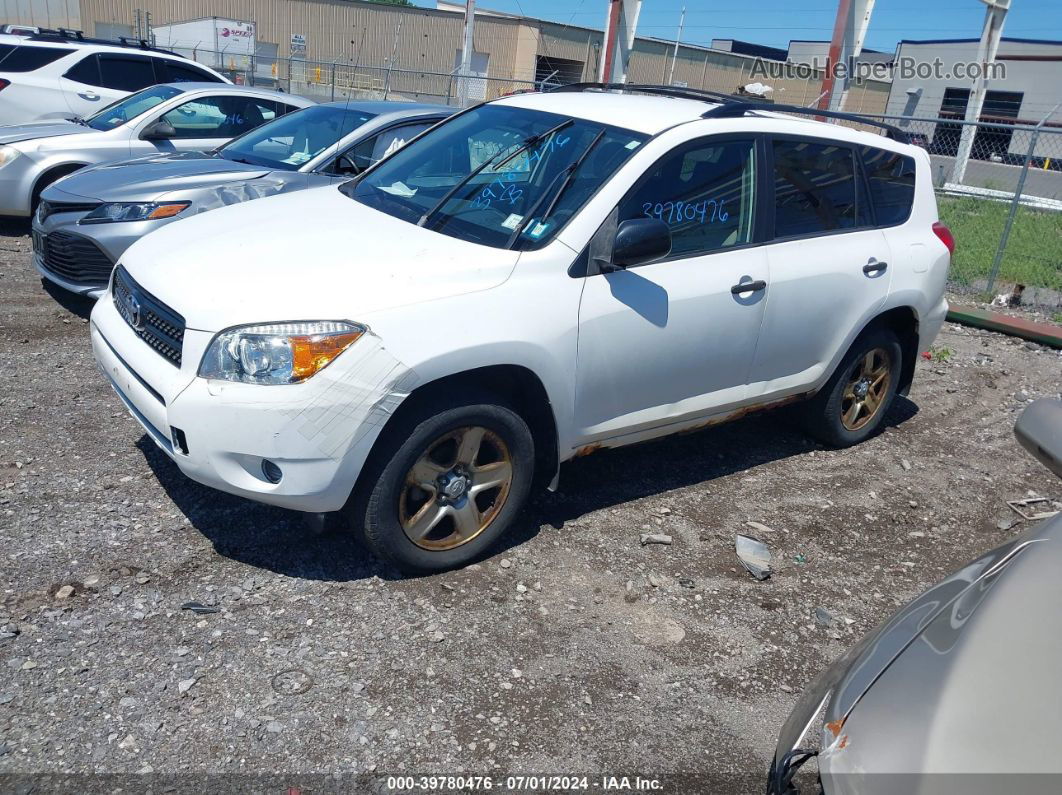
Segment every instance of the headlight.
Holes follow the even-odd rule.
[[[242,326],[219,333],[213,340],[203,358],[199,371],[200,377],[258,384],[288,384],[301,382],[318,372],[366,332],[363,326],[343,321],[315,321]]]
[[[22,153],[17,149],[10,146],[0,146],[0,167],[4,166],[18,157]]]
[[[157,202],[155,203],[110,203],[101,205],[82,218],[79,223],[83,224],[137,221],[171,218],[181,213],[190,206],[190,202]]]

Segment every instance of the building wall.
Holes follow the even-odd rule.
[[[0,0],[0,22],[14,24],[18,23],[51,28],[63,27],[73,29],[81,29],[80,8],[79,0]]]
[[[389,80],[393,90],[447,96],[463,36],[463,14],[453,10],[398,7],[351,0],[0,0],[6,7],[13,4],[32,5],[33,20],[55,3],[77,10],[81,28],[91,35],[116,25],[133,25],[137,8],[150,12],[154,26],[212,16],[255,22],[258,43],[276,45],[280,60],[291,55],[291,34],[305,36],[305,67],[280,63],[275,73],[281,79],[299,72],[299,84],[330,84],[341,71],[348,82]],[[487,96],[529,86],[534,79],[537,55],[581,62],[583,80],[595,80],[602,44],[602,31],[512,16],[477,14],[474,51],[489,55]],[[667,83],[674,64],[672,81],[686,86],[728,93],[758,79],[775,89],[769,96],[776,102],[807,106],[820,92],[821,78],[768,80],[752,77],[755,56],[682,44],[675,58],[673,42],[638,37],[628,67],[631,82]],[[888,84],[874,84],[851,91],[848,108],[881,112]],[[420,79],[421,88],[414,88],[418,78],[408,75],[384,76],[394,50],[394,70],[439,74],[444,77]],[[19,11],[19,19],[29,12]]]
[[[1062,59],[1062,43],[1041,43],[1010,40],[1004,38],[999,47],[998,60],[1007,67],[1007,80],[989,81],[988,89],[1023,92],[1024,96],[1018,115],[1019,119],[1034,122],[1041,121],[1062,99],[1062,60],[1048,61],[1017,61],[1005,59],[1009,55],[1053,56]],[[887,108],[889,114],[934,117],[939,115],[945,90],[949,88],[971,89],[973,80],[943,79],[916,77],[905,78],[897,74],[894,78]],[[947,69],[955,61],[967,62],[976,60],[978,41],[962,42],[901,42],[897,51],[898,58],[911,58],[921,62],[931,62],[939,57]],[[1062,108],[1048,119],[1052,122],[1062,122]],[[920,95],[907,93],[921,88]]]

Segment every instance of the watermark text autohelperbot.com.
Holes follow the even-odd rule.
[[[802,63],[771,61],[758,58],[754,62],[750,77],[757,79],[777,80],[781,79],[810,80],[820,78],[828,71],[832,77],[844,80],[851,78],[858,80],[973,80],[985,77],[992,80],[1006,80],[1006,64],[1002,62],[957,61],[947,62],[938,57],[931,60],[923,60],[903,56],[889,62],[842,59],[830,64],[818,58]]]

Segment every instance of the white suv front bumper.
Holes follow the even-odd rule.
[[[301,511],[326,512],[343,507],[372,446],[389,415],[405,395],[396,388],[409,383],[409,372],[392,360],[396,367],[379,367],[388,358],[374,337],[361,340],[332,365],[309,381],[297,385],[260,386],[197,378],[198,363],[214,334],[190,329],[185,330],[182,367],[174,366],[144,343],[115,308],[109,291],[97,303],[91,317],[91,335],[94,357],[131,414],[185,475],[202,484],[254,500]],[[263,471],[263,459],[279,467],[283,475],[278,483],[271,482]],[[369,384],[363,383],[359,373],[368,374]]]

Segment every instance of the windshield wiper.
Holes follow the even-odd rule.
[[[462,179],[448,191],[428,210],[422,215],[417,224],[422,227],[426,226],[429,219],[438,211],[461,189],[502,155],[507,150],[501,150],[483,163]],[[542,140],[574,123],[575,119],[567,119],[542,133],[529,136],[522,142],[520,146],[497,164],[499,168],[507,163],[524,151]]]
[[[554,183],[563,176],[564,178],[542,216],[543,222],[547,219],[555,208],[561,197],[570,185],[574,176],[586,158],[599,142],[606,132],[603,127],[580,156],[555,176],[549,187],[528,211],[524,218],[506,241],[505,248],[511,247],[535,217],[538,210],[541,205],[549,195]]]
[[[83,126],[89,126],[87,121],[83,118],[79,116],[74,116],[67,119],[67,120]]]

